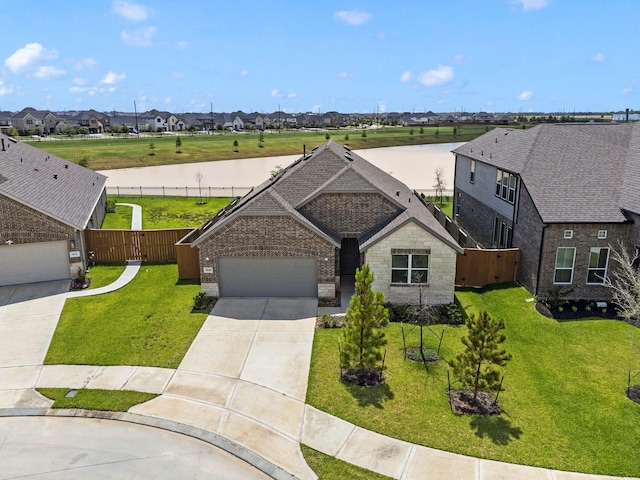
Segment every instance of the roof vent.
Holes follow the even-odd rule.
[[[68,164],[65,164],[64,168],[65,166],[65,169],[68,169]]]
[[[349,154],[347,151],[345,154],[345,158],[350,161],[351,161],[352,163],[353,159]]]
[[[1,143],[2,147],[1,149],[2,151],[6,151],[5,147],[5,143],[4,139],[1,139]]]
[[[400,196],[400,191],[398,190],[396,190],[396,196],[400,197],[398,196]]]
[[[56,175],[55,173],[53,176],[54,179],[57,179],[58,177],[57,173]]]

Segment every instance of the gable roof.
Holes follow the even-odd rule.
[[[0,195],[4,195],[79,230],[84,229],[104,189],[107,177],[71,162],[16,140],[0,133]]]
[[[413,220],[424,229],[458,252],[462,252],[461,248],[429,211],[416,194],[404,184],[348,149],[331,140],[321,146],[314,148],[310,155],[304,155],[275,176],[269,179],[253,189],[239,201],[234,202],[200,229],[199,237],[191,243],[196,246],[235,218],[245,215],[289,215],[335,245],[340,247],[340,238],[333,232],[324,230],[315,225],[298,211],[303,205],[324,192],[345,193],[377,192],[398,207],[401,213],[376,231],[368,232],[359,239],[361,250],[365,250],[408,221]]]
[[[612,124],[543,124],[527,130],[497,128],[457,148],[453,152],[519,175],[526,187],[543,221],[547,223],[611,223],[628,221],[622,210],[640,213],[640,123]]]

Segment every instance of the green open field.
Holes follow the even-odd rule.
[[[262,148],[259,141],[259,133],[228,133],[212,135],[181,135],[181,153],[176,153],[176,135],[151,134],[147,137],[111,137],[100,139],[71,140],[63,136],[52,136],[46,141],[35,141],[30,144],[52,154],[76,162],[82,158],[88,158],[89,168],[96,170],[211,161],[241,158],[268,157],[303,153],[303,144],[309,152],[314,146],[325,143],[327,134],[337,142],[348,145],[353,149],[376,148],[380,147],[469,141],[493,127],[482,125],[466,125],[457,127],[456,135],[452,134],[454,127],[423,127],[423,134],[418,127],[391,127],[361,130],[347,129],[320,131],[303,131],[276,133],[265,132]],[[238,141],[238,148],[234,148],[234,141]],[[154,143],[154,148],[150,150],[150,143]]]

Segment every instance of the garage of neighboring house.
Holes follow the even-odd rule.
[[[27,244],[5,245],[0,246],[0,286],[56,280],[69,278],[70,273],[68,247],[66,241],[56,241]]]
[[[221,296],[230,297],[317,297],[317,267],[315,258],[273,258],[251,257],[222,257],[217,260],[220,279],[219,287]]]

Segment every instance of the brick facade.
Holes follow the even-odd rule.
[[[336,258],[340,254],[335,246],[289,216],[240,216],[204,241],[199,248],[202,288],[207,293],[217,295],[218,283],[217,258],[222,257],[313,257],[317,258],[319,292],[320,296],[329,297],[335,296]],[[213,273],[204,273],[204,268],[212,268]]]
[[[634,226],[630,224],[550,224],[544,231],[538,288],[538,296],[544,297],[553,286],[557,247],[576,247],[572,285],[558,285],[563,288],[574,288],[573,292],[567,295],[568,299],[607,300],[611,299],[610,290],[603,286],[597,285],[587,285],[587,279],[590,249],[594,247],[607,247],[618,248],[618,240],[622,241],[627,245],[634,245]],[[607,239],[597,239],[599,230],[607,230]],[[574,236],[570,239],[564,239],[564,230],[572,230]],[[607,274],[616,266],[610,256]]]
[[[518,218],[514,227],[513,234],[513,246],[521,250],[520,262],[518,266],[518,281],[526,288],[535,295],[538,282],[538,268],[544,230],[544,225],[526,188],[522,182],[521,185],[518,207]]]
[[[66,240],[69,251],[82,251],[82,237],[80,232],[69,226],[14,200],[0,194],[0,244],[10,241],[16,244],[25,244]],[[79,268],[82,268],[82,258],[69,258],[70,275],[76,275]]]
[[[404,250],[409,251],[417,250],[430,251],[428,279],[428,285],[423,287],[423,297],[429,304],[445,304],[454,301],[454,289],[457,252],[413,222],[409,222],[375,244],[365,251],[365,260],[375,277],[372,288],[383,293],[388,302],[403,304],[417,304],[419,300],[419,287],[415,285],[401,285],[391,283],[391,259],[392,251]]]
[[[299,211],[306,217],[326,230],[333,231],[343,238],[355,238],[396,216],[400,211],[399,207],[377,193],[324,193],[303,206]]]
[[[506,225],[512,226],[512,219],[507,218],[480,201],[460,190],[456,190],[455,194],[456,204],[456,220],[475,241],[487,248],[491,247],[493,243],[494,227],[494,219],[497,217],[504,221]]]

